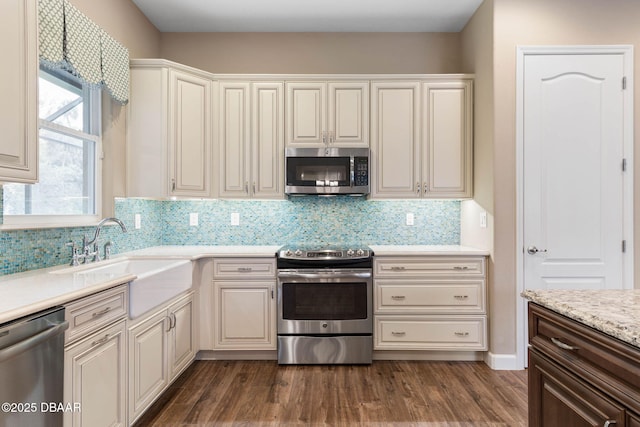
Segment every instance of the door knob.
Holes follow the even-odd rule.
[[[532,255],[533,255],[539,252],[541,253],[545,253],[548,251],[545,249],[538,249],[538,248],[534,246],[530,246],[527,248],[527,252]]]

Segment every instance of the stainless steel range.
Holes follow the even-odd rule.
[[[277,255],[278,278],[277,287],[278,313],[278,363],[283,364],[369,364],[372,360],[372,334],[373,330],[372,311],[372,252],[368,247],[354,246],[336,246],[314,247],[289,246],[281,248]]]

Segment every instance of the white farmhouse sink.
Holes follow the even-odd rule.
[[[128,274],[132,274],[138,276],[129,285],[129,317],[133,319],[150,310],[160,305],[192,287],[192,261],[188,260],[162,259],[137,259],[133,258],[120,261],[80,266],[80,269],[68,268],[64,270],[79,276],[99,275],[109,279]]]

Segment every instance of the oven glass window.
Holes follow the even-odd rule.
[[[328,186],[332,185],[337,186],[350,186],[350,157],[287,157],[287,185],[294,186]]]
[[[282,298],[283,318],[290,320],[350,320],[367,318],[367,283],[340,283],[283,283],[282,290]]]

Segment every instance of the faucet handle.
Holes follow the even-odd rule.
[[[71,241],[68,242],[64,245],[71,248],[71,252],[72,258],[70,264],[70,266],[78,266],[79,264],[79,249],[76,247],[75,242]]]
[[[110,259],[111,253],[111,249],[113,244],[112,241],[107,241],[104,245],[104,259],[106,260]]]

